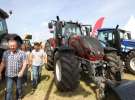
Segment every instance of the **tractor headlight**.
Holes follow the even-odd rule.
[[[103,64],[103,66],[105,69],[107,65],[105,64]]]

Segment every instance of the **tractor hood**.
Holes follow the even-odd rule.
[[[95,54],[103,53],[103,49],[100,44],[98,40],[95,38],[90,37],[86,36],[84,37],[82,37],[81,40],[83,42],[84,48],[86,48],[92,51],[93,52],[95,52]]]
[[[124,40],[121,42],[122,46],[123,46],[131,48],[135,48],[135,40]]]
[[[92,61],[101,60],[103,59],[104,51],[104,50],[101,46],[99,42],[96,38],[94,38],[87,36],[78,36],[76,37],[72,37],[69,42],[69,45],[74,49],[76,53],[79,57],[83,57],[84,58]]]
[[[102,60],[103,59],[104,51],[99,42],[96,38],[88,37],[90,36],[84,36],[86,37],[81,37],[81,45],[83,45],[82,48],[83,46],[85,58],[91,60],[89,61],[93,61]]]

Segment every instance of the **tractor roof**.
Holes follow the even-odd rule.
[[[102,28],[97,31],[112,31],[116,29],[117,28]],[[131,32],[121,29],[117,29],[120,31],[126,33],[124,32],[129,32],[129,33]]]
[[[5,19],[9,17],[9,16],[5,11],[0,8],[0,17]]]

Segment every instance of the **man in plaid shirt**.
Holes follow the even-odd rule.
[[[6,90],[7,88],[6,95],[6,100],[13,100],[13,83],[15,80],[16,86],[16,100],[21,100],[22,94],[22,90],[21,86],[22,86],[21,82],[24,71],[26,67],[26,54],[22,51],[18,49],[18,44],[16,40],[13,39],[8,41],[9,46],[9,50],[8,50],[4,52],[0,68],[0,75],[3,70],[5,66],[6,70],[6,73],[5,74],[7,79],[6,84]]]

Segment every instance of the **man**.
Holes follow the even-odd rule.
[[[5,73],[7,81],[6,79],[6,100],[13,100],[13,83],[15,80],[16,86],[16,100],[21,100],[22,94],[22,90],[21,86],[22,86],[21,82],[24,71],[26,67],[26,54],[20,50],[17,48],[19,48],[18,46],[18,42],[14,39],[10,39],[8,42],[9,48],[10,49],[4,52],[0,68],[0,75],[1,77],[1,73],[3,70],[5,66],[6,70],[6,73]]]
[[[32,50],[32,53],[30,55],[30,60],[32,67],[32,84],[33,88],[36,88],[38,84],[39,80],[40,82],[41,72],[41,67],[44,63],[44,52],[41,48],[40,43],[36,42],[35,44],[34,42],[34,50]]]

